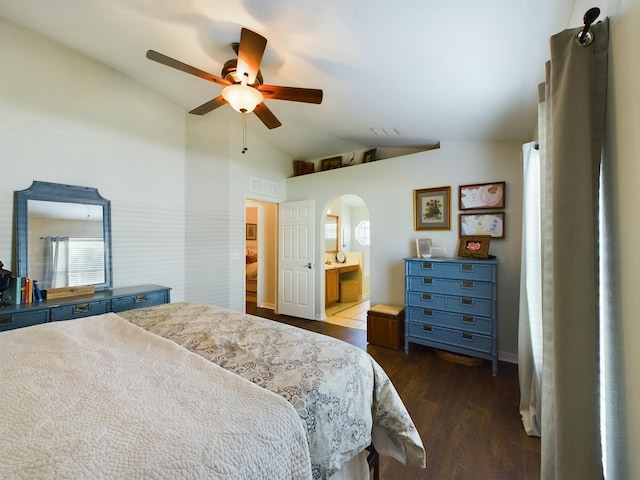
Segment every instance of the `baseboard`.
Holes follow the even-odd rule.
[[[509,352],[499,351],[499,360],[502,361],[514,364],[518,364],[518,358],[517,354],[514,354]]]
[[[275,304],[266,302],[258,306],[261,308],[263,308],[273,310],[275,313],[276,308]]]

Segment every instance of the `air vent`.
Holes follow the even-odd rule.
[[[279,187],[277,183],[263,179],[255,177],[250,177],[250,183],[249,190],[252,192],[261,194],[273,197],[278,197]]]
[[[382,136],[398,136],[400,135],[398,131],[394,128],[371,128],[371,130],[375,135]]]

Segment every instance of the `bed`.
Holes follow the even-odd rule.
[[[0,423],[0,478],[24,479],[77,478],[185,478],[242,480],[251,479],[311,479],[312,473],[306,433],[293,406],[280,396],[250,382],[166,339],[151,333],[112,313],[80,319],[48,323],[0,333],[0,364],[2,419]]]
[[[246,253],[246,270],[245,274],[246,284],[246,292],[257,293],[257,269],[258,265],[257,258],[257,249],[251,248],[247,248]]]
[[[393,457],[403,463],[410,462],[421,467],[426,465],[426,456],[421,439],[405,407],[385,372],[366,352],[339,340],[266,319],[207,305],[192,303],[173,303],[119,313],[124,318],[148,331],[170,340],[261,387],[279,395],[294,407],[305,429],[314,479],[368,478],[369,470],[366,464],[367,448],[372,444],[379,453]]]

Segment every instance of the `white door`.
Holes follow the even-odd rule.
[[[278,313],[308,319],[314,319],[315,291],[315,275],[314,262],[315,250],[314,201],[304,201],[288,202],[279,204],[279,220]]]

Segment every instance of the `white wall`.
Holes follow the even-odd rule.
[[[173,299],[184,298],[185,124],[182,110],[100,64],[45,40],[0,19],[0,62],[3,66],[0,91],[0,168],[2,183],[0,190],[0,257],[8,267],[13,264],[13,191],[28,188],[34,180],[95,187],[105,197],[111,200],[113,239],[113,279],[115,287],[151,283],[173,286]]]
[[[640,58],[638,54],[637,37],[640,30],[640,1],[622,0],[610,24],[610,77],[608,101],[608,138],[608,154],[606,158],[614,203],[606,213],[612,223],[611,239],[613,250],[610,259],[614,271],[613,288],[614,315],[611,319],[613,340],[618,347],[614,353],[613,373],[620,388],[619,393],[610,388],[607,394],[613,394],[619,411],[614,412],[616,429],[609,439],[618,441],[610,451],[609,462],[614,473],[607,478],[632,479],[640,478],[640,419],[640,311],[640,296],[637,289],[640,284],[640,269],[638,251],[640,228],[638,209],[638,186],[640,182]]]
[[[386,303],[402,305],[404,301],[404,257],[415,256],[415,237],[431,237],[434,245],[446,247],[447,256],[455,256],[457,252],[458,226],[458,209],[457,194],[459,185],[499,181],[506,181],[506,238],[492,241],[490,252],[500,258],[499,277],[499,347],[501,358],[515,362],[517,351],[517,332],[521,235],[522,186],[520,144],[476,142],[443,142],[440,149],[287,179],[287,201],[316,199],[317,226],[321,224],[319,218],[336,195],[355,194],[361,197],[367,205],[371,224],[371,243],[370,252],[371,304]],[[441,231],[416,232],[413,228],[413,189],[451,186],[451,230]],[[324,293],[316,292],[316,312],[320,312]],[[315,263],[322,266],[324,259],[319,251]],[[316,284],[320,285],[321,269],[316,269]]]
[[[185,190],[186,254],[186,300],[224,306],[228,306],[231,287],[228,282],[230,267],[229,262],[230,246],[228,240],[230,234],[229,221],[229,200],[230,192],[229,177],[230,173],[229,156],[229,129],[222,125],[214,125],[209,118],[203,120],[188,116],[187,121],[186,186]]]

